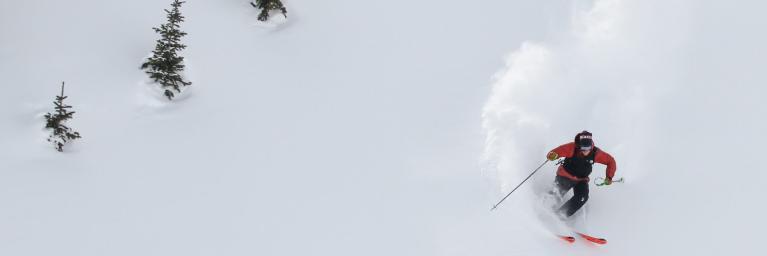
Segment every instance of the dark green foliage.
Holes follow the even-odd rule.
[[[287,17],[287,11],[283,4],[280,0],[255,0],[255,3],[251,2],[251,5],[256,8],[261,9],[261,12],[258,17],[258,20],[262,21],[266,21],[269,17],[269,11],[274,10],[280,10],[285,17]]]
[[[52,133],[47,140],[55,145],[53,146],[60,152],[62,152],[64,144],[75,139],[81,138],[80,134],[74,131],[69,127],[62,124],[73,117],[74,112],[67,111],[72,107],[64,104],[63,101],[69,96],[64,96],[64,82],[62,82],[61,96],[56,96],[56,100],[54,101],[55,109],[55,114],[49,113],[45,115],[46,121],[46,128],[52,129]]]
[[[177,53],[187,47],[180,42],[181,38],[187,34],[179,30],[180,24],[184,19],[179,10],[184,1],[175,0],[172,4],[172,10],[164,10],[167,14],[168,22],[160,26],[160,28],[152,28],[161,35],[161,39],[157,40],[157,44],[152,57],[148,58],[146,62],[141,65],[141,69],[147,69],[146,72],[155,82],[159,82],[165,90],[164,94],[170,101],[175,95],[173,91],[180,93],[180,87],[193,84],[190,82],[185,82],[179,73],[184,70],[185,65],[183,64],[184,58]]]

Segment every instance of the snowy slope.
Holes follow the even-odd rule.
[[[485,186],[477,167],[482,142],[478,116],[494,72],[503,64],[502,56],[528,37],[543,38],[544,32],[525,28],[528,18],[507,14],[510,9],[536,18],[549,11],[538,5],[487,1],[487,18],[467,17],[459,1],[414,2],[407,9],[371,1],[286,1],[291,17],[285,25],[271,29],[255,25],[256,12],[244,1],[191,1],[184,6],[188,73],[194,85],[183,99],[166,106],[147,96],[139,63],[152,50],[156,35],[150,28],[162,23],[169,1],[82,1],[0,1],[0,76],[3,82],[0,164],[0,255],[254,255],[351,254],[385,255],[464,254],[476,251],[477,242],[496,238],[507,229],[487,219],[487,192],[498,188]],[[71,125],[84,136],[60,155],[44,142],[41,115],[50,109],[61,80],[67,81],[68,102],[77,112]],[[485,249],[490,252],[511,250],[502,245]]]
[[[287,0],[289,20],[276,28],[256,24],[256,12],[246,0],[190,1],[181,9],[185,17],[187,73],[194,85],[170,105],[149,94],[139,63],[151,50],[156,36],[150,28],[163,22],[170,1],[20,1],[0,0],[0,251],[0,255],[561,255],[574,250],[548,237],[531,210],[535,192],[545,189],[554,172],[551,165],[494,213],[487,209],[543,159],[546,150],[568,140],[581,128],[594,131],[597,144],[615,155],[626,184],[592,190],[587,219],[593,232],[608,236],[611,245],[597,249],[576,244],[576,252],[621,255],[669,254],[679,252],[755,254],[755,235],[765,227],[756,182],[766,177],[754,161],[764,140],[758,132],[765,129],[762,78],[757,75],[764,62],[764,20],[757,15],[763,4],[752,0],[734,6],[712,1],[475,1],[414,1],[405,8],[381,1]],[[45,142],[42,114],[50,110],[61,80],[67,82],[68,101],[77,112],[71,125],[85,137],[60,154]],[[745,238],[711,236],[718,232],[745,234]],[[562,109],[575,108],[587,115],[581,119]]]

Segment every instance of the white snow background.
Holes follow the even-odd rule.
[[[289,19],[263,24],[247,0],[189,1],[182,8],[187,76],[194,84],[170,104],[160,98],[139,67],[158,37],[151,28],[163,24],[170,1],[0,0],[0,255],[463,255],[759,255],[761,234],[767,227],[761,184],[767,177],[761,162],[767,111],[764,67],[767,63],[764,1],[623,0],[463,1],[418,0],[402,5],[386,1],[285,0]],[[608,246],[568,245],[551,237],[535,215],[536,194],[548,189],[556,168],[550,163],[494,212],[488,209],[544,160],[545,153],[585,128],[593,132],[597,145],[615,156],[624,184],[591,189],[591,198],[584,209],[587,231],[608,238]],[[77,113],[69,124],[84,136],[58,153],[46,140],[43,115],[51,110],[62,80],[67,82],[67,102]],[[600,165],[591,178],[604,175]]]

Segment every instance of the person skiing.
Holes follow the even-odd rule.
[[[546,156],[548,160],[553,161],[561,157],[565,157],[558,168],[555,180],[555,189],[551,192],[556,194],[557,198],[562,198],[567,191],[573,189],[574,195],[558,209],[558,213],[569,218],[586,203],[589,197],[589,176],[592,171],[592,166],[595,162],[606,165],[606,176],[604,182],[605,185],[611,185],[616,169],[616,162],[612,156],[594,145],[592,134],[584,130],[575,136],[574,142],[564,144],[550,151]]]

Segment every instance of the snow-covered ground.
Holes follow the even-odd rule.
[[[171,1],[0,0],[0,255],[564,255],[759,254],[757,239],[767,226],[759,183],[767,178],[759,161],[766,128],[765,78],[760,74],[767,61],[764,9],[762,1],[622,0],[471,1],[421,0],[399,5],[384,1],[285,0],[289,17],[283,24],[259,24],[247,0],[205,1],[191,0],[183,6],[188,78],[195,84],[170,104],[153,94],[139,65],[158,37],[150,28],[161,24]],[[555,167],[549,164],[494,212],[488,209],[544,160],[545,151],[569,140],[581,129],[593,131],[597,145],[616,156],[619,176],[627,183],[592,189],[583,223],[589,232],[609,238],[608,246],[568,245],[552,238],[535,215],[536,195],[549,187]],[[84,136],[59,154],[45,140],[43,113],[50,112],[61,81],[67,81],[67,102],[77,113],[70,125]],[[603,176],[601,166],[592,177]]]

